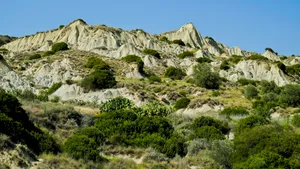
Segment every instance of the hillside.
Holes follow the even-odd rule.
[[[270,165],[274,168],[299,168],[300,123],[299,125],[300,88],[299,84],[300,56],[279,56],[272,48],[267,48],[263,54],[243,50],[238,47],[229,47],[209,37],[203,37],[192,23],[188,23],[176,30],[153,35],[139,29],[130,31],[103,25],[88,25],[85,21],[78,19],[65,26],[19,38],[10,38],[0,45],[0,115],[4,117],[0,121],[0,153],[5,155],[0,158],[0,168],[138,168],[153,169],[176,168],[246,168],[251,165],[255,168],[265,168]],[[32,142],[38,144],[38,148],[33,147]]]

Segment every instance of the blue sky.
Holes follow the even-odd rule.
[[[249,51],[263,52],[266,47],[271,47],[277,52],[282,55],[300,54],[300,0],[194,0],[151,0],[147,1],[135,0],[52,0],[48,1],[36,0],[2,0],[1,4],[0,17],[1,22],[0,29],[0,34],[16,36],[23,36],[55,28],[62,24],[66,25],[77,18],[81,18],[91,25],[98,24],[103,24],[128,30],[139,28],[151,33],[160,33],[180,28],[185,23],[192,22],[203,36],[211,36],[216,40],[230,47],[237,46]]]

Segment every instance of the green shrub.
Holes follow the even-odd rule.
[[[279,99],[282,104],[289,106],[295,107],[300,105],[300,85],[294,85],[290,84],[283,87],[279,96]]]
[[[161,58],[160,55],[160,53],[155,50],[151,49],[145,49],[141,52],[144,54],[151,55],[159,59]]]
[[[181,46],[185,46],[185,43],[180,39],[178,40],[173,40],[172,42],[173,44],[177,44]]]
[[[211,117],[203,116],[200,117],[195,119],[192,124],[191,126],[192,130],[196,131],[197,129],[205,126],[209,126],[214,127],[220,131],[222,132],[220,133],[226,134],[228,133],[230,129],[227,124],[222,123],[220,120],[215,119]],[[214,130],[213,128],[212,130]]]
[[[154,88],[153,91],[153,92],[158,93],[162,91],[163,89],[159,87],[158,88]]]
[[[291,75],[296,75],[300,76],[300,64],[296,64],[291,66],[286,66],[286,70],[285,68],[286,72],[287,73]]]
[[[102,113],[107,112],[111,112],[117,110],[127,109],[131,109],[135,107],[135,104],[130,100],[126,98],[122,97],[117,97],[115,98],[114,98],[106,102],[101,104],[100,106],[100,110]]]
[[[75,135],[71,137],[67,139],[67,140],[64,144],[63,148],[66,153],[67,153],[73,158],[77,160],[80,159],[95,161],[101,157],[99,157],[99,153],[97,150],[97,144],[93,139],[83,135]]]
[[[204,127],[197,128],[194,132],[190,137],[190,139],[201,138],[205,138],[209,140],[218,140],[225,139],[225,138],[221,131],[216,128],[213,126],[202,126]]]
[[[247,85],[251,85],[256,86],[257,82],[258,81],[250,80],[245,78],[241,78],[236,82],[242,85],[243,86]]]
[[[186,76],[186,73],[181,70],[180,68],[176,68],[172,66],[170,67],[168,67],[165,72],[164,76],[170,78],[174,80],[179,80],[183,79],[184,76]]]
[[[231,116],[241,116],[248,115],[249,113],[247,110],[247,109],[240,107],[228,107],[230,108],[225,108],[221,113],[220,111],[220,115]]]
[[[97,70],[92,73],[84,78],[81,82],[81,86],[87,91],[99,89],[102,89],[111,88],[116,85],[117,82],[116,81],[114,76],[110,71],[106,70]]]
[[[150,101],[142,106],[141,108],[142,109],[137,112],[140,116],[149,116],[147,117],[156,116],[165,117],[173,112],[173,109],[168,106],[165,105],[156,101]]]
[[[151,84],[156,82],[159,83],[161,82],[161,78],[157,76],[153,75],[155,76],[149,76],[148,79]]]
[[[243,132],[244,130],[256,127],[256,126],[265,125],[270,123],[267,119],[261,116],[257,115],[251,115],[251,116],[244,118],[239,121],[237,126],[234,131],[235,131],[236,134],[239,134]]]
[[[170,43],[170,42],[167,37],[164,36],[162,37],[158,40],[165,42]]]
[[[206,57],[199,57],[201,58],[197,58],[196,61],[199,63],[211,63],[212,61],[212,60]]]
[[[53,51],[47,51],[42,55],[45,56],[50,56],[56,53]]]
[[[265,48],[265,51],[269,51],[273,53],[275,53],[273,49],[271,48]]]
[[[128,55],[122,58],[122,60],[126,61],[128,63],[136,63],[138,64],[138,68],[141,73],[145,72],[143,71],[144,63],[140,57],[135,55]]]
[[[19,98],[23,99],[21,100],[34,101],[35,97],[33,93],[31,92],[33,91],[28,90],[24,90],[19,96]]]
[[[244,57],[239,55],[233,55],[227,60],[235,64],[239,63]]]
[[[232,141],[228,140],[214,140],[212,144],[212,151],[210,155],[212,159],[213,159],[217,162],[222,166],[225,168],[232,168],[232,162],[231,158],[233,153],[234,153],[234,145]]]
[[[280,93],[280,88],[276,85],[274,81],[269,82],[264,80],[259,83],[260,85],[260,89],[262,93],[269,93],[271,92]]]
[[[42,94],[36,95],[35,94],[35,99],[41,101],[46,102],[50,99],[48,99],[48,95],[46,94],[40,93]]]
[[[54,92],[62,86],[62,82],[59,82],[54,84],[47,90],[47,94],[50,95],[54,93]]]
[[[85,66],[88,68],[93,68],[95,70],[108,70],[110,68],[108,64],[103,61],[102,59],[94,57],[90,57],[89,59],[88,57],[88,60]]]
[[[255,86],[254,86],[250,84],[251,85],[248,85],[245,87],[243,92],[246,98],[248,99],[252,99],[258,96],[258,91]]]
[[[269,59],[265,57],[258,54],[254,54],[246,58],[248,60],[253,60],[266,61]]]
[[[255,111],[255,113],[261,116],[266,118],[270,118],[271,113],[270,110],[275,107],[278,106],[278,103],[274,102],[267,102],[259,100],[253,103],[252,107]]]
[[[194,53],[190,51],[185,51],[181,53],[178,55],[179,60],[180,59],[183,59],[187,57],[191,57],[194,56]]]
[[[277,102],[278,100],[278,95],[277,94],[273,92],[270,92],[262,96],[262,100],[266,102]]]
[[[186,98],[182,98],[178,100],[177,101],[174,106],[175,109],[177,110],[185,108],[187,108],[188,104],[189,106],[190,100],[191,99]]]
[[[221,84],[221,79],[218,73],[212,72],[211,73],[210,67],[204,64],[199,64],[194,67],[194,73],[193,75],[195,83],[196,84],[201,87],[203,87],[209,89],[219,89],[219,88]]]
[[[226,70],[230,69],[230,66],[228,61],[226,60],[225,60],[221,63],[220,68],[222,70]]]
[[[60,43],[56,43],[52,45],[52,51],[55,53],[59,51],[68,50],[69,49],[67,44],[64,42],[58,42]]]
[[[297,127],[300,127],[300,115],[294,115],[292,118],[292,124]]]
[[[33,60],[41,58],[41,55],[39,54],[33,54],[35,55],[31,55],[27,58],[30,60]]]
[[[218,90],[214,90],[213,92],[212,90],[211,96],[216,97],[220,96],[221,94]]]
[[[103,144],[105,140],[103,133],[98,129],[95,127],[86,127],[81,129],[80,129],[74,134],[77,135],[81,135],[89,137],[87,138],[92,138],[96,143],[98,146]]]

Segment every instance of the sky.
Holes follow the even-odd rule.
[[[51,0],[47,1],[37,0],[1,0],[0,21],[0,34],[20,37],[38,32],[56,28],[60,25],[66,25],[80,17],[90,25],[103,24],[127,30],[138,29],[142,29],[152,34],[156,34],[173,30],[178,29],[186,23],[192,22],[203,37],[208,36],[212,37],[217,41],[222,43],[230,47],[237,46],[247,51],[260,52],[264,52],[266,47],[270,47],[281,55],[300,55],[300,0],[180,0],[150,0],[146,1],[138,0]]]

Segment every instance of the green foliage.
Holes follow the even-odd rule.
[[[157,76],[153,75],[154,76],[149,76],[148,79],[151,84],[156,82],[159,83],[161,82],[161,78]]]
[[[285,85],[282,89],[280,94],[279,97],[280,102],[285,105],[295,107],[300,105],[300,85],[296,85],[290,84],[289,85]]]
[[[194,53],[190,51],[185,51],[181,53],[178,55],[179,60],[180,59],[183,59],[187,57],[191,57],[194,56]]]
[[[59,51],[68,50],[69,49],[67,44],[64,42],[58,42],[60,43],[56,43],[52,45],[52,51],[55,53]]]
[[[50,95],[53,93],[62,86],[62,82],[59,82],[54,84],[47,90],[47,94]]]
[[[225,139],[225,137],[220,130],[219,131],[216,127],[212,126],[204,126],[200,127],[194,130],[193,133],[190,137],[190,139],[201,138],[205,138],[209,140],[218,140]]]
[[[280,93],[280,88],[276,85],[274,81],[269,82],[264,80],[259,83],[261,92],[264,93],[269,93],[271,92]]]
[[[211,68],[205,64],[199,64],[194,67],[194,73],[193,75],[195,83],[196,84],[201,87],[203,87],[209,89],[219,89],[219,88],[221,84],[221,79],[218,73],[213,72],[209,69]]]
[[[258,91],[255,86],[254,86],[250,84],[251,85],[247,85],[244,89],[244,91],[243,91],[246,98],[248,99],[252,99],[258,96]]]
[[[45,102],[49,101],[48,95],[46,94],[40,93],[42,94],[36,95],[34,97],[35,99],[41,101]]]
[[[28,90],[24,90],[21,94],[20,92],[19,98],[23,100],[32,101],[34,101],[35,97],[35,95],[31,92],[33,91]]]
[[[221,63],[220,68],[222,70],[226,70],[230,69],[230,66],[228,61],[226,60],[225,60]]]
[[[95,127],[86,127],[81,129],[80,129],[74,134],[77,135],[81,135],[86,136],[92,139],[96,142],[97,145],[101,145],[103,144],[105,140],[104,136],[100,130]]]
[[[295,75],[300,76],[300,64],[296,64],[291,66],[286,66],[286,70],[285,68],[286,72],[287,73],[290,75]]]
[[[117,110],[127,109],[131,109],[135,107],[135,104],[130,100],[126,98],[122,97],[117,97],[115,98],[110,100],[106,102],[101,104],[100,106],[100,110],[102,113],[107,112],[111,112]]]
[[[159,59],[161,58],[160,55],[161,54],[157,51],[153,49],[145,49],[141,52],[144,54],[151,55]]]
[[[88,57],[88,60],[85,66],[88,68],[93,68],[95,70],[108,70],[110,68],[108,64],[103,61],[102,59],[94,57],[90,57],[89,59]]]
[[[212,158],[222,166],[225,168],[232,168],[231,157],[234,152],[234,146],[232,142],[228,140],[214,140],[212,144],[212,151],[210,155]]]
[[[227,60],[235,64],[239,63],[244,57],[239,55],[233,55]]]
[[[228,107],[230,108],[225,108],[221,113],[220,111],[220,115],[231,116],[242,116],[249,115],[249,111],[248,113],[247,109],[240,107]]]
[[[133,111],[135,110],[121,110],[113,112],[106,113],[102,113],[95,122],[95,126],[101,131],[102,131],[106,139],[107,143],[114,144],[120,144],[124,146],[150,147],[154,148],[170,157],[174,157],[176,154],[183,155],[185,154],[184,149],[184,139],[179,136],[175,133],[173,128],[171,124],[164,118],[157,116],[152,117],[144,116],[137,116]]]
[[[265,57],[258,54],[254,54],[246,58],[248,60],[255,60],[262,61],[266,61],[269,59]]]
[[[278,100],[278,95],[277,94],[273,92],[270,92],[262,96],[262,100],[266,102],[277,102]]]
[[[190,101],[190,99],[189,99],[185,97],[186,98],[182,98],[178,100],[177,101],[174,106],[175,109],[177,110],[185,108],[189,105]]]
[[[50,56],[56,53],[53,51],[47,51],[42,55],[45,56]]]
[[[99,153],[97,150],[97,144],[93,139],[83,135],[74,135],[67,139],[67,140],[64,144],[63,148],[66,153],[67,153],[73,158],[78,160],[79,159],[83,159],[89,161],[89,160],[96,161],[99,159]]]
[[[31,122],[26,112],[21,107],[20,103],[16,98],[11,95],[7,94],[4,90],[0,90],[0,103],[1,101],[0,110],[0,133],[5,134],[10,137],[13,142],[17,143],[21,143],[26,145],[33,151],[38,154],[44,152],[49,152],[56,153],[60,151],[59,145],[55,143],[54,139],[45,133],[44,133]]]
[[[140,57],[135,55],[128,55],[122,58],[122,60],[126,61],[128,63],[136,63],[138,64],[138,68],[141,73],[145,72],[143,71],[144,63]]]
[[[256,86],[257,82],[258,81],[251,80],[244,78],[240,78],[237,82],[243,86],[251,84],[249,85],[253,85]]]
[[[266,51],[271,51],[269,52],[275,53],[273,49],[271,48],[265,48]]]
[[[257,126],[268,124],[270,123],[267,119],[261,116],[257,115],[251,115],[251,116],[241,119],[238,123],[237,127],[235,129],[235,133],[238,134],[242,133],[244,130],[253,128]]]
[[[209,128],[204,129],[206,130],[201,130],[199,131],[204,131],[208,130],[215,131],[215,130],[216,128],[219,132],[217,132],[217,133],[221,132],[221,134],[226,134],[228,133],[230,129],[227,124],[225,124],[218,120],[211,117],[202,116],[200,117],[195,119],[192,124],[191,127],[191,128],[193,131],[197,131],[198,129],[203,127],[205,126],[214,127],[215,129]],[[216,131],[215,133],[216,135]]]
[[[156,116],[165,117],[173,112],[173,110],[172,108],[165,105],[156,101],[150,101],[142,106],[140,110],[137,111],[137,113],[141,116],[147,116],[151,117],[152,116]]]
[[[81,86],[87,91],[99,89],[102,89],[111,88],[117,84],[115,83],[117,83],[113,74],[113,73],[107,70],[95,70],[94,72],[84,78],[81,82]]]
[[[170,78],[174,80],[181,80],[185,75],[186,77],[186,73],[181,70],[180,68],[176,68],[172,66],[170,67],[168,67],[165,72],[164,76]]]
[[[281,62],[277,62],[276,64],[278,68],[284,72],[285,73],[287,73],[286,67],[285,64],[284,64]]]
[[[292,124],[297,127],[300,127],[300,116],[298,113],[296,116],[295,114],[292,118]]]
[[[211,63],[212,61],[212,60],[206,57],[199,57],[201,58],[197,58],[196,61],[201,64],[202,63]]]
[[[42,57],[40,54],[33,54],[35,55],[31,55],[27,58],[30,60],[33,60],[38,59]]]
[[[167,37],[164,36],[162,37],[158,40],[165,42],[170,43],[170,42]]]
[[[181,46],[185,46],[185,43],[180,39],[178,40],[173,40],[172,42],[173,44],[177,44]]]
[[[271,102],[259,101],[255,101],[252,106],[252,107],[255,111],[255,113],[261,116],[266,118],[270,118],[271,113],[270,110],[275,107],[279,105],[275,102]]]

